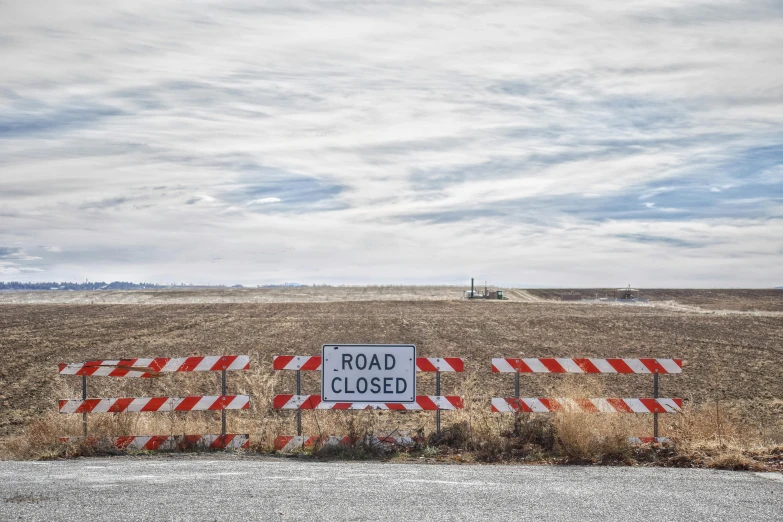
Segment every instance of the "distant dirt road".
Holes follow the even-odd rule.
[[[543,301],[543,299],[539,297],[532,294],[525,290],[513,289],[504,291],[504,295],[515,301]]]

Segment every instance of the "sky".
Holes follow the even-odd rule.
[[[359,1],[84,2],[0,1],[0,280],[39,281],[127,280],[138,282],[253,285],[285,282],[343,284],[467,284],[470,278],[506,286],[774,287],[783,281],[783,1],[625,1],[563,2]]]

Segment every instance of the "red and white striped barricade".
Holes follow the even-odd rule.
[[[161,373],[178,372],[246,370],[250,368],[249,356],[209,356],[207,357],[164,358],[147,358],[89,361],[81,363],[59,364],[59,374],[66,375],[123,377],[133,377],[146,378],[159,377]]]
[[[543,413],[563,411],[572,411],[588,413],[653,413],[654,437],[634,437],[642,442],[661,442],[669,439],[658,437],[658,413],[680,413],[682,406],[682,398],[658,398],[658,375],[663,374],[680,374],[684,365],[682,359],[660,358],[492,358],[492,372],[515,373],[515,396],[511,398],[491,398],[492,412],[512,412]],[[628,374],[650,374],[654,376],[652,398],[520,398],[519,387],[519,373]]]
[[[214,356],[171,358],[143,358],[87,361],[82,363],[59,363],[59,375],[76,375],[82,377],[82,399],[60,399],[58,411],[63,414],[83,414],[83,441],[98,443],[95,439],[87,437],[87,413],[159,412],[204,411],[221,411],[221,435],[143,436],[114,437],[108,440],[109,444],[118,449],[157,449],[216,448],[231,449],[246,448],[249,443],[249,434],[226,434],[226,410],[249,410],[250,397],[246,395],[226,395],[226,372],[230,370],[248,370],[250,366],[249,356],[243,355]],[[101,376],[123,378],[157,378],[164,373],[221,371],[221,396],[92,398],[87,398],[87,377]],[[73,438],[61,438],[62,442]]]
[[[606,413],[673,413],[681,411],[682,399],[628,398],[492,398],[492,412],[509,412],[542,413],[559,412]]]
[[[87,399],[83,400],[59,400],[59,413],[109,413],[132,412],[161,412],[184,411],[209,411],[243,409],[249,409],[249,395],[237,395],[235,396],[194,396],[177,398],[171,397]]]
[[[412,403],[323,402],[320,395],[303,395],[301,391],[301,371],[322,371],[322,356],[303,356],[281,355],[273,358],[273,370],[292,370],[297,372],[296,378],[297,394],[281,394],[274,397],[273,405],[275,409],[288,410],[297,410],[297,436],[280,436],[275,439],[275,449],[279,451],[288,451],[296,448],[311,447],[316,444],[337,443],[335,440],[344,438],[302,437],[301,410],[379,410],[402,411],[436,411],[436,429],[440,433],[440,411],[463,409],[463,399],[458,396],[440,396],[440,372],[464,372],[464,359],[455,357],[435,358],[417,357],[415,362],[417,372],[436,372],[436,395],[430,396],[417,395]],[[403,437],[395,443],[402,446],[411,441]],[[394,439],[386,437],[389,441]]]

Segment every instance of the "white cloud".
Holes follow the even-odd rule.
[[[30,255],[21,247],[10,247],[0,246],[0,259],[4,260],[27,261],[39,260],[41,258],[37,256]]]
[[[34,267],[28,266],[21,263],[40,260],[40,257],[27,254],[22,247],[14,246],[4,246],[0,245],[0,274],[9,275],[15,275],[34,272],[41,272],[44,270]]]
[[[693,278],[706,285],[777,285],[775,263],[783,265],[783,253],[763,249],[781,236],[780,167],[783,120],[780,11],[770,3],[727,1],[716,12],[689,2],[616,2],[337,4],[319,1],[256,3],[233,1],[184,7],[177,2],[158,1],[84,8],[55,2],[0,6],[4,69],[0,96],[0,245],[21,243],[34,259],[27,260],[51,279],[113,279],[245,283],[285,280],[348,282],[449,282],[482,272],[490,280],[535,284],[599,284],[616,261],[622,260],[623,281],[666,287]],[[704,226],[698,249],[676,242],[647,244],[648,228],[667,227],[672,234]],[[744,191],[732,204],[720,199],[730,192],[725,186]],[[687,260],[698,250],[701,266]],[[606,223],[629,228],[616,234]],[[737,270],[741,261],[755,270]]]
[[[0,274],[9,275],[17,275],[27,273],[36,273],[43,272],[43,270],[38,268],[30,267],[19,266],[18,264],[5,262],[0,261]]]
[[[203,194],[197,194],[187,200],[186,204],[192,204],[201,202],[204,203],[216,203],[217,199],[209,195]]]
[[[265,197],[267,198],[262,198],[253,200],[247,203],[247,205],[263,204],[278,203],[282,201],[280,198],[272,197]]]

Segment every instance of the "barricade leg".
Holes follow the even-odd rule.
[[[226,411],[224,407],[221,411],[221,436],[225,438],[226,432]],[[226,369],[222,370],[221,383],[221,395],[224,396],[226,395]]]
[[[441,427],[441,411],[439,408],[436,413],[436,433],[440,435]],[[438,370],[436,373],[436,396],[440,396],[440,373]]]
[[[654,383],[653,398],[658,399],[659,375],[656,369],[656,373],[654,373]],[[654,437],[657,441],[658,435],[658,415],[657,411],[653,415],[654,433]]]
[[[297,436],[301,437],[302,433],[301,414],[301,410],[297,409],[296,415],[297,429]],[[296,383],[297,395],[301,395],[301,371],[297,369],[296,376]]]
[[[86,402],[87,396],[87,375],[82,375],[82,400]],[[87,413],[86,411],[82,413],[83,435],[86,439],[87,435]]]
[[[519,399],[520,395],[519,376],[519,370],[515,374],[515,399]],[[519,417],[519,413],[515,411],[514,427],[515,431],[519,429],[518,422]]]

